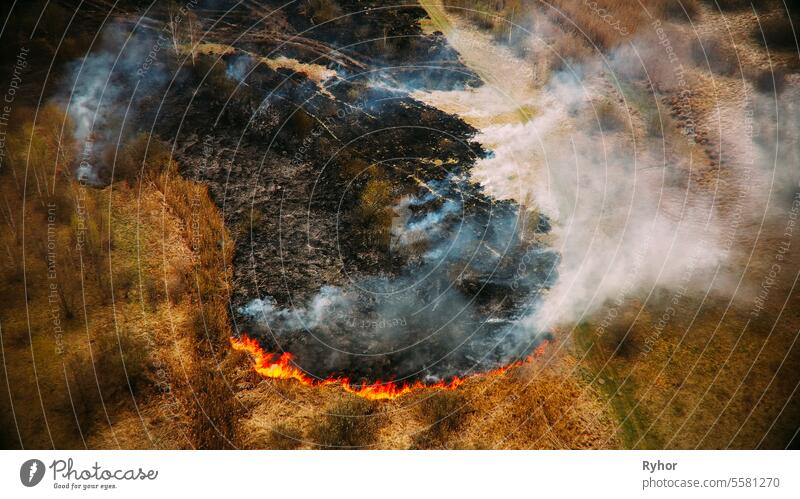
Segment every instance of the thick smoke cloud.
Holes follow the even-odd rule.
[[[543,51],[526,60],[516,59],[505,67],[501,58],[491,57],[495,51],[475,42],[481,36],[465,37],[462,47],[491,68],[491,86],[459,92],[420,92],[418,97],[442,109],[453,110],[482,129],[476,140],[492,148],[494,155],[479,161],[473,173],[489,194],[537,208],[553,222],[551,245],[561,256],[557,280],[535,312],[526,319],[530,331],[573,326],[587,320],[599,324],[633,299],[642,301],[661,289],[682,296],[710,292],[746,296],[747,283],[739,285],[749,245],[771,221],[784,219],[797,191],[798,167],[796,127],[798,95],[794,89],[776,95],[758,93],[744,76],[735,86],[736,98],[723,94],[721,84],[690,56],[685,37],[644,29],[642,34],[606,57],[598,55],[575,61],[558,70],[546,72],[550,57]],[[518,44],[538,47],[554,30],[541,20]],[[705,92],[712,109],[702,115],[687,105],[687,98]],[[489,118],[506,116],[534,103],[529,119],[492,123]],[[501,76],[527,64],[539,78],[528,81]],[[630,90],[630,80],[641,80],[650,90],[641,103]],[[678,115],[664,103],[660,91],[678,96]],[[643,115],[641,108],[651,108],[652,115]],[[543,84],[539,81],[543,73],[549,74]]]

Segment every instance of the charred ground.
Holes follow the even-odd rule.
[[[458,59],[439,33],[423,35],[418,22],[427,15],[420,7],[371,2],[338,2],[337,16],[320,17],[308,3],[283,10],[273,1],[265,16],[243,4],[225,11],[217,1],[215,10],[196,9],[204,35],[187,54],[160,96],[142,104],[137,120],[156,124],[154,131],[176,145],[175,154],[183,176],[206,183],[235,239],[231,309],[237,332],[257,335],[269,351],[288,351],[296,356],[298,365],[315,377],[344,376],[363,381],[440,379],[495,367],[527,355],[540,341],[513,330],[513,321],[553,276],[555,256],[543,251],[535,235],[547,231],[547,222],[509,202],[491,200],[468,176],[475,159],[489,154],[471,139],[477,131],[459,119],[413,99],[409,94],[414,89],[447,90],[481,83]],[[309,318],[305,309],[329,288],[342,289],[324,316]],[[252,300],[268,297],[269,314],[243,313]],[[435,231],[419,226],[437,217]],[[415,234],[400,234],[418,226]]]

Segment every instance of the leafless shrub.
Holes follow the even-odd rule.
[[[451,434],[459,429],[464,422],[468,406],[468,401],[462,393],[457,391],[444,391],[435,394],[423,400],[419,406],[419,417],[425,426],[424,430],[415,436],[413,446],[422,449],[440,447],[446,442]]]
[[[596,114],[596,118],[595,122],[600,132],[607,133],[618,131],[622,129],[624,125],[623,119],[615,103],[607,99],[603,99],[593,107]]]
[[[265,445],[266,449],[287,450],[296,449],[302,445],[303,441],[303,436],[300,431],[284,424],[279,424],[270,429]]]
[[[728,76],[735,73],[739,64],[735,52],[732,47],[716,38],[707,38],[696,41],[691,50],[691,56],[694,63],[700,67],[707,69],[713,73]]]
[[[326,413],[309,432],[309,439],[313,442],[315,447],[322,449],[340,448],[355,448],[364,447],[375,441],[377,428],[376,408],[373,402],[358,397],[351,397],[337,404]]]
[[[766,94],[780,94],[784,89],[786,85],[786,72],[783,68],[777,67],[755,70],[748,74],[748,77],[753,84],[757,91]]]

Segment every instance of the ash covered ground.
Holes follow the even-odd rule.
[[[192,12],[200,26],[185,59],[175,67],[157,62],[148,70],[149,92],[131,100],[137,112],[132,124],[156,124],[153,131],[172,142],[182,175],[208,184],[235,242],[230,312],[237,332],[257,338],[267,351],[293,353],[296,365],[313,377],[345,376],[356,382],[442,380],[499,367],[527,356],[548,334],[515,322],[535,309],[540,294],[554,281],[558,256],[542,243],[540,236],[550,230],[546,219],[511,202],[490,199],[469,176],[476,159],[492,154],[472,140],[477,131],[459,119],[411,98],[412,90],[447,90],[481,85],[479,78],[460,63],[440,33],[424,34],[418,22],[427,15],[421,7],[381,2],[339,2],[335,12],[321,11],[310,3],[284,5],[280,2],[215,2],[193,3]],[[144,35],[132,38],[129,50],[141,52],[152,38],[144,19]]]

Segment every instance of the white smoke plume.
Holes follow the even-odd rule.
[[[58,99],[64,102],[75,127],[74,135],[80,148],[79,154],[80,162],[76,171],[77,178],[88,183],[98,185],[105,183],[112,165],[104,163],[107,149],[115,147],[121,134],[130,128],[130,123],[136,120],[141,99],[160,95],[160,91],[169,76],[164,66],[166,59],[166,38],[145,31],[131,31],[125,24],[112,24],[105,29],[90,53],[71,63],[67,78]]]
[[[645,36],[606,57],[596,56],[551,73],[543,86],[536,81],[502,77],[512,69],[538,63],[518,58],[507,63],[493,55],[495,50],[474,42],[482,37],[467,36],[465,60],[486,59],[485,87],[453,92],[417,92],[417,97],[441,109],[456,113],[482,130],[476,140],[492,150],[491,156],[477,163],[472,176],[494,197],[514,200],[547,216],[553,225],[551,245],[560,256],[558,279],[535,312],[525,319],[531,333],[596,319],[598,311],[665,288],[687,294],[709,290],[728,293],[742,272],[736,260],[743,257],[735,241],[742,241],[765,212],[767,201],[781,184],[796,193],[798,171],[796,127],[798,97],[795,88],[777,97],[755,93],[749,81],[740,81],[736,91],[745,98],[716,98],[709,114],[680,116],[685,126],[678,127],[659,92],[669,90],[678,96],[706,92],[714,83],[686,58],[686,49],[675,40],[673,60],[665,52],[665,44]],[[649,78],[652,91],[641,103],[630,90],[629,78]],[[663,124],[664,136],[646,130],[651,119]],[[521,44],[542,44],[535,32]],[[790,196],[774,211],[784,217]],[[770,157],[770,151],[784,155],[779,162]],[[516,112],[527,116],[523,119],[507,119]],[[528,72],[540,75],[545,63]],[[653,116],[646,116],[641,108],[652,108]],[[713,124],[701,130],[700,122]]]

